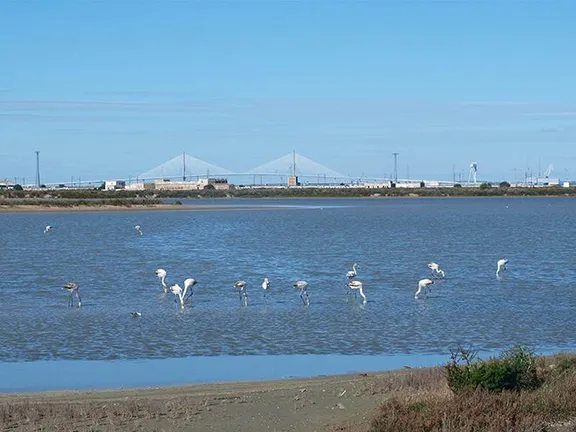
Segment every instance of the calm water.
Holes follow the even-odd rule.
[[[50,360],[141,360],[214,356],[365,355],[369,356],[447,354],[457,343],[471,344],[486,352],[521,343],[543,350],[573,349],[576,311],[576,200],[568,198],[485,199],[363,199],[194,201],[198,204],[231,206],[228,210],[31,214],[0,214],[0,362],[34,362]],[[154,272],[158,267],[168,270],[168,283],[180,283],[189,276],[198,280],[192,304],[181,310],[172,294],[165,295]],[[428,300],[413,300],[418,280],[428,276],[427,262],[437,261],[446,272],[446,280],[435,285]],[[355,261],[360,264],[358,279],[364,282],[368,303],[364,306],[346,291],[344,275]],[[71,280],[81,284],[82,309],[67,309],[67,294],[60,286]],[[308,281],[312,305],[304,308],[292,283],[300,278]],[[242,307],[232,285],[239,278],[248,282],[249,307]],[[508,272],[502,280],[495,278],[496,261],[502,257],[509,259]],[[266,303],[260,285],[264,276],[273,284]],[[254,206],[254,210],[234,210],[235,205]],[[139,223],[145,235],[139,237],[133,227]],[[47,223],[55,227],[48,235],[42,232]],[[141,311],[142,318],[131,318],[130,311]]]

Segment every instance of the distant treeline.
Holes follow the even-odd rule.
[[[479,187],[473,188],[461,187],[439,188],[383,188],[379,189],[357,188],[275,188],[267,189],[253,188],[232,189],[227,191],[216,190],[186,191],[130,191],[126,190],[106,191],[95,189],[71,189],[39,190],[32,191],[0,190],[0,205],[31,203],[35,204],[74,205],[80,204],[69,200],[81,200],[84,205],[99,205],[103,204],[126,205],[160,204],[165,198],[188,199],[219,198],[267,198],[344,197],[458,197],[491,196],[571,196],[576,195],[576,187],[567,188],[555,186],[556,187]]]

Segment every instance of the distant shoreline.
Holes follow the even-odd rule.
[[[277,209],[277,207],[265,205],[241,205],[240,201],[251,201],[255,199],[268,200],[280,200],[291,201],[301,199],[327,200],[334,199],[382,200],[391,199],[414,199],[423,198],[427,199],[458,198],[537,198],[572,197],[572,194],[551,195],[439,195],[429,195],[409,194],[393,196],[279,196],[210,198],[189,198],[199,204],[168,204],[164,203],[146,204],[137,203],[117,204],[105,204],[99,203],[95,204],[87,200],[78,199],[71,203],[57,199],[46,200],[43,204],[34,203],[30,204],[22,203],[21,199],[15,199],[16,203],[12,204],[5,204],[9,199],[0,204],[0,213],[44,213],[67,212],[120,212],[143,211],[210,211],[233,210],[270,210]],[[208,199],[222,201],[223,204],[201,204]],[[223,203],[233,201],[235,204],[225,204]],[[163,198],[167,199],[178,199],[176,198]]]
[[[60,206],[57,203],[48,205],[18,205],[8,206],[0,205],[0,213],[50,213],[73,212],[121,212],[144,211],[211,211],[234,210],[258,210],[273,209],[273,207],[261,206],[236,206],[214,205],[187,205],[165,204],[139,205],[124,206],[112,205],[88,205]]]

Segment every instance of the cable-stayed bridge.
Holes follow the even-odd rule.
[[[286,184],[289,176],[295,176],[310,183],[331,184],[350,180],[350,177],[294,152],[281,157],[244,172],[232,171],[205,161],[184,153],[137,176],[138,181],[151,181],[160,179],[181,180],[185,181],[203,177],[224,177],[236,182],[242,178],[246,183],[275,184]]]

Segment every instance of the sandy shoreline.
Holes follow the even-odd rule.
[[[403,379],[419,370],[403,370],[394,372],[364,373],[303,379],[205,384],[177,387],[116,390],[50,392],[0,395],[0,411],[13,413],[9,424],[0,422],[0,429],[35,430],[33,421],[18,421],[18,410],[26,411],[25,417],[29,420],[37,415],[47,430],[65,427],[80,431],[89,430],[129,430],[150,431],[154,430],[235,431],[312,431],[335,430],[365,431],[378,407],[387,396],[383,389],[390,388],[381,382],[395,378]],[[108,428],[112,423],[118,429]]]
[[[0,206],[0,213],[41,213],[84,212],[120,212],[143,211],[211,211],[234,210],[270,210],[277,209],[277,207],[262,205],[254,205],[248,206],[244,205],[185,205],[163,204],[156,204],[152,205],[134,205],[129,207],[125,206],[104,205],[96,206],[79,206],[69,207],[30,205]]]

